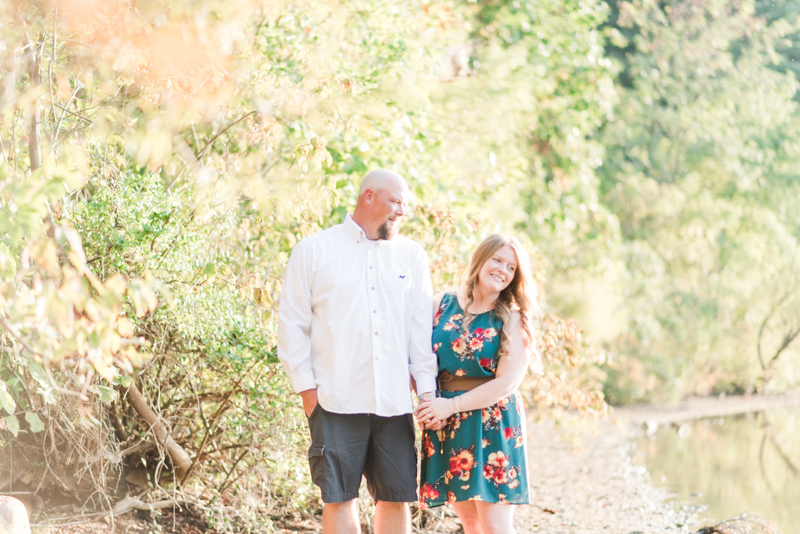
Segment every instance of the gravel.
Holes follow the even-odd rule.
[[[696,508],[673,502],[669,493],[652,485],[646,468],[635,461],[636,448],[626,435],[627,423],[606,421],[582,423],[566,419],[566,423],[557,427],[552,421],[529,425],[529,475],[531,479],[532,505],[519,507],[514,518],[519,534],[543,532],[550,534],[573,534],[615,533],[624,534],[665,532],[684,533],[697,531]]]

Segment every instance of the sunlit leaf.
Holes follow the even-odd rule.
[[[16,404],[13,398],[9,392],[8,392],[6,383],[0,379],[0,408],[4,410],[9,414],[13,414],[16,408]]]
[[[99,393],[101,402],[109,404],[115,401],[118,396],[118,392],[114,389],[110,387],[98,385],[96,386]]]
[[[3,420],[5,424],[6,429],[10,431],[15,438],[19,434],[20,427],[18,419],[13,415],[6,415]]]
[[[46,373],[40,364],[34,361],[30,361],[28,364],[28,368],[31,375],[38,384],[38,388],[37,393],[42,396],[47,404],[54,404],[58,401],[50,380]]]
[[[129,337],[133,335],[135,329],[133,323],[128,319],[124,317],[117,318],[117,330],[120,336],[125,337]]]
[[[34,412],[27,411],[25,414],[25,419],[29,425],[30,429],[33,433],[37,433],[44,430],[45,426],[37,414]]]
[[[17,270],[16,260],[14,259],[8,246],[4,243],[0,243],[0,278],[6,281],[12,280],[16,274]]]

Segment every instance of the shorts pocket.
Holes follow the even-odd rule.
[[[325,447],[312,445],[308,451],[308,459],[313,483],[321,489],[324,494],[325,490],[324,486],[326,477],[326,463],[324,455]]]
[[[318,401],[317,403],[309,416],[306,417],[310,420],[311,419],[320,411],[321,407],[320,403]]]

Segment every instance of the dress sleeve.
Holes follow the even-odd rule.
[[[409,336],[409,370],[415,381],[418,394],[435,391],[436,387],[437,364],[436,357],[432,350],[432,327],[433,315],[432,306],[433,292],[427,256],[423,249],[419,246],[414,264],[414,289],[411,325]]]
[[[278,326],[278,357],[289,376],[292,386],[296,393],[317,387],[312,366],[310,333],[312,317],[312,293],[310,287],[310,252],[302,241],[294,249],[291,255],[285,272],[280,295]]]

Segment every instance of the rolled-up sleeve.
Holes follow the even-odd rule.
[[[409,335],[409,370],[415,381],[418,394],[435,391],[438,366],[435,355],[432,350],[432,327],[433,317],[432,304],[433,294],[427,256],[420,246],[414,264],[414,291],[411,324]]]
[[[300,242],[292,252],[285,272],[280,295],[278,326],[278,357],[289,377],[293,388],[296,393],[317,387],[312,365],[310,332],[312,319],[312,296],[309,283],[310,265],[309,251]]]

